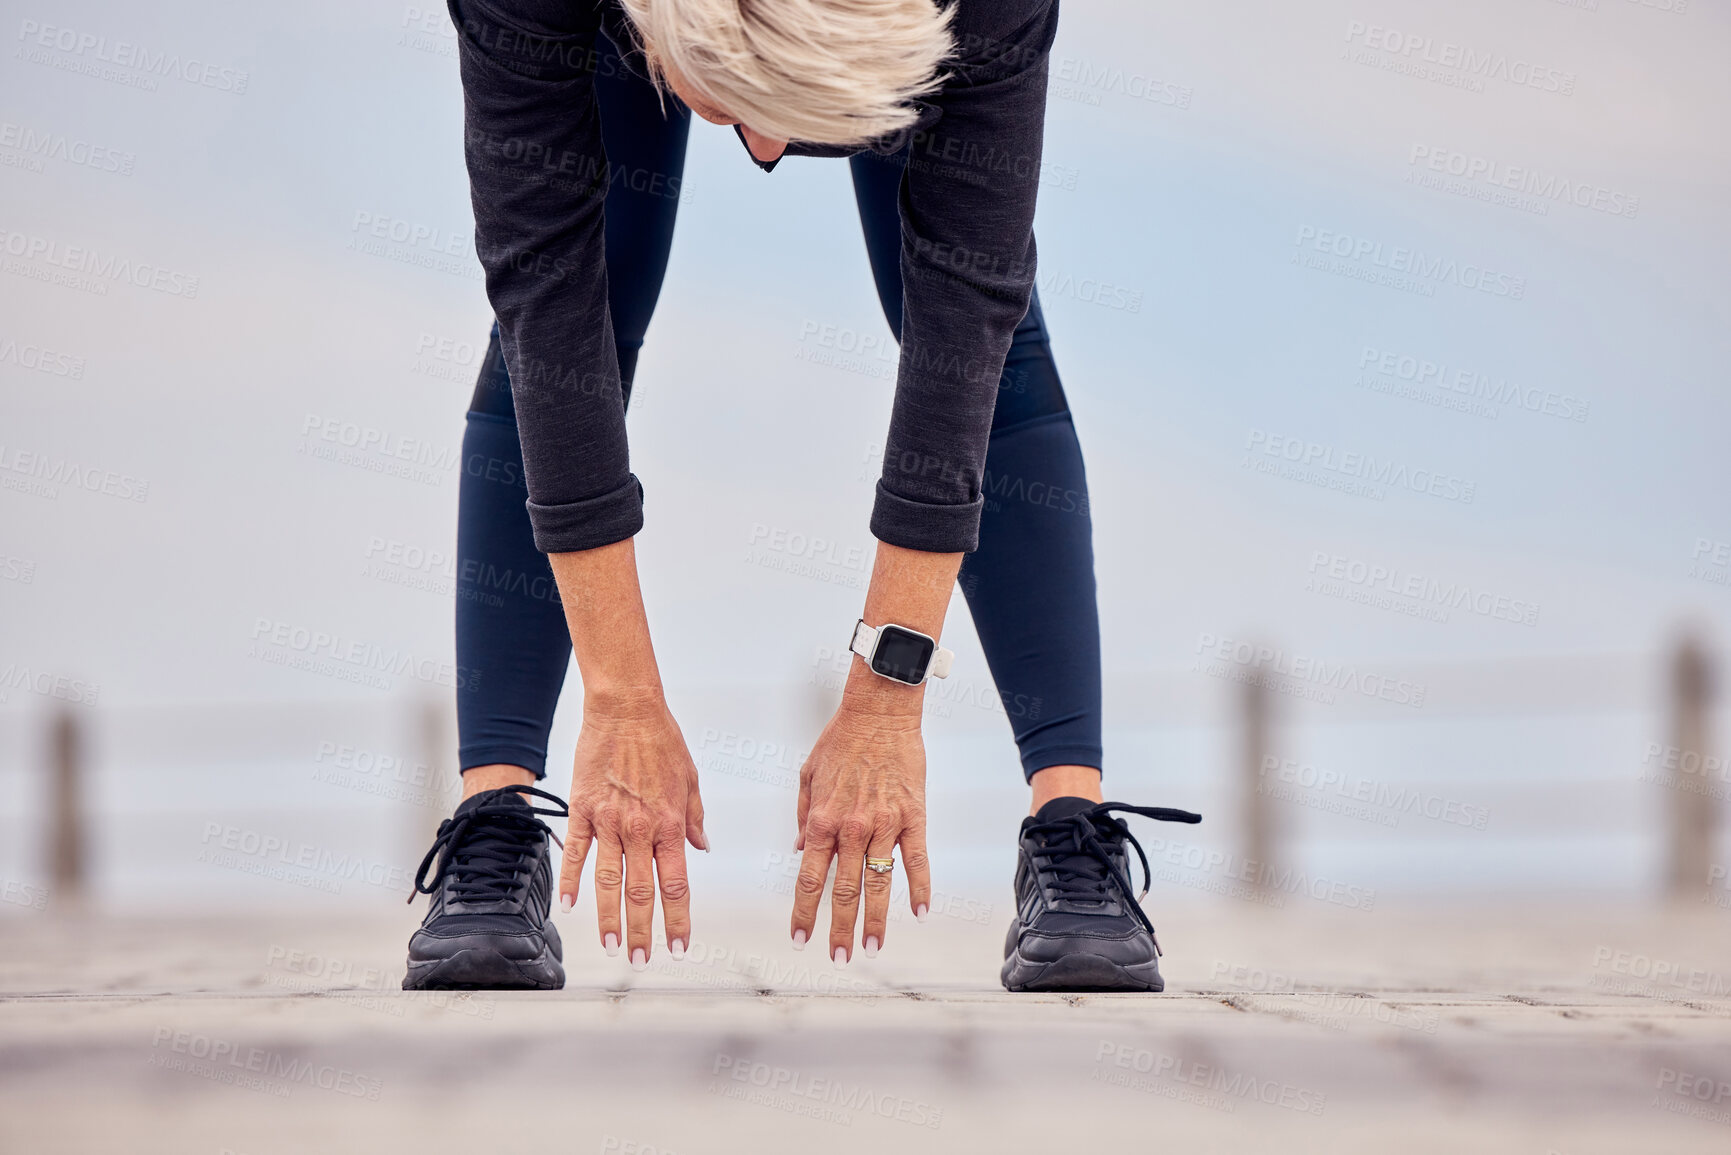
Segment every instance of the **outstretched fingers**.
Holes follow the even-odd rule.
[[[624,900],[626,929],[625,936],[630,964],[634,970],[646,969],[651,946],[656,891],[653,832],[647,815],[633,814],[626,820],[623,842],[625,863]]]
[[[889,907],[893,886],[893,859],[898,827],[894,820],[885,820],[874,831],[866,852],[866,867],[863,878],[864,914],[862,933],[862,951],[867,958],[874,958],[885,942]],[[872,865],[873,859],[892,864],[889,870],[876,869]]]
[[[796,839],[793,849],[799,851],[805,849],[806,837],[806,828],[810,810],[811,796],[811,777],[808,770],[802,770],[800,778],[796,808]]]
[[[685,839],[695,848],[708,852],[710,848],[704,825],[705,812],[701,798],[696,774],[694,768],[690,776],[686,803],[685,824]]]
[[[573,810],[569,817],[567,833],[563,848],[558,892],[560,909],[566,913],[571,910],[579,894],[582,873],[594,836],[593,828],[587,816]]]
[[[616,822],[597,814],[596,825],[596,859],[594,874],[599,935],[607,955],[616,956],[623,940],[620,908],[624,875],[623,865],[624,853]]]
[[[837,844],[837,870],[832,889],[830,942],[829,949],[836,966],[846,965],[853,953],[853,939],[861,895],[861,876],[864,871],[864,860],[871,833],[866,819],[851,816],[842,822]]]
[[[813,936],[815,922],[830,864],[835,852],[835,831],[833,826],[821,820],[813,819],[802,829],[803,853],[800,870],[794,886],[794,904],[791,928],[793,946],[801,950]]]
[[[899,839],[902,857],[902,866],[907,875],[910,907],[918,922],[926,922],[931,898],[930,867],[926,844],[925,818],[922,812],[908,817]]]
[[[688,877],[682,832],[676,823],[667,823],[660,832],[654,847],[655,868],[660,892],[667,946],[674,959],[682,958],[691,939]]]

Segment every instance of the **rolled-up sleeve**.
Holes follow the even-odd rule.
[[[598,7],[580,0],[447,0],[458,35],[465,108],[465,150],[476,227],[475,244],[499,327],[522,443],[529,512],[538,549],[551,553],[597,548],[633,536],[642,527],[642,489],[630,469],[620,377],[609,310],[604,252],[604,203],[609,177],[594,93]]]
[[[900,196],[904,301],[897,387],[871,523],[872,534],[888,544],[934,552],[967,552],[978,546],[984,463],[1000,377],[1015,329],[1027,312],[1035,275],[1033,223],[1040,172],[1049,54],[1059,14],[1055,0],[1021,0],[1013,3],[959,3],[956,22],[958,53],[949,78],[930,102],[939,114],[912,134]]]

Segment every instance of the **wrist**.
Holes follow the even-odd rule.
[[[940,554],[911,550],[880,542],[877,548],[871,580],[861,618],[869,625],[878,626],[891,622],[925,634],[935,639],[940,637],[962,557],[960,553]]]
[[[657,717],[666,711],[664,689],[658,680],[638,682],[626,682],[606,680],[593,684],[586,678],[584,682],[583,708],[585,717],[594,716],[620,720]]]
[[[861,658],[854,656],[843,691],[839,712],[857,716],[911,720],[917,726],[923,715],[924,684],[910,685],[872,673]]]

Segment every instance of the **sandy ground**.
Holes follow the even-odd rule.
[[[765,910],[708,916],[685,963],[659,955],[645,974],[603,956],[576,915],[564,921],[570,981],[562,993],[403,994],[401,948],[419,908],[373,917],[7,917],[0,920],[0,1146],[6,1152],[564,1151],[691,1155],[707,1152],[1124,1150],[1334,1152],[1723,1152],[1731,1150],[1731,913],[1707,907],[1677,910],[1558,906],[1270,910],[1235,904],[1170,909],[1160,919],[1169,987],[1163,996],[1009,996],[995,982],[1002,928],[958,916],[893,922],[887,951],[838,971],[814,950],[796,954]]]

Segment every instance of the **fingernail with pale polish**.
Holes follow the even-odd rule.
[[[604,938],[604,948],[605,952],[608,957],[614,957],[618,955],[619,945],[618,935],[609,932]]]
[[[674,939],[670,946],[670,953],[675,960],[682,960],[685,954],[686,947],[683,939]]]
[[[845,947],[838,946],[835,949],[833,962],[835,966],[839,968],[847,966],[848,960],[848,955]]]
[[[563,913],[568,913],[573,909],[574,901],[574,897],[569,894],[561,894],[560,899],[560,908]]]
[[[874,936],[869,936],[864,939],[863,952],[867,958],[876,958],[879,948],[879,944],[878,939]]]
[[[634,971],[642,971],[647,969],[647,956],[644,948],[635,948],[631,954],[630,965]]]
[[[796,929],[793,933],[792,944],[795,950],[803,950],[807,940],[807,933],[802,929]]]
[[[915,913],[916,921],[920,923],[926,923],[928,914],[928,908],[924,903],[915,907]]]

